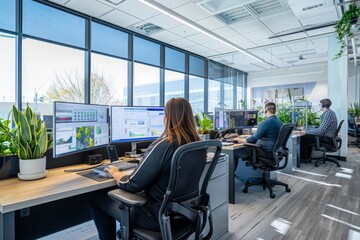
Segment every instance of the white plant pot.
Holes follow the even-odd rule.
[[[200,140],[204,141],[205,140],[210,140],[210,134],[199,134]]]
[[[38,179],[46,176],[47,171],[46,170],[46,157],[42,157],[44,158],[34,159],[29,159],[25,160],[21,159],[19,161],[19,165],[20,173],[18,174],[19,178],[25,180],[29,180]]]

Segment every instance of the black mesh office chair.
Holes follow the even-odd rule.
[[[356,123],[355,118],[356,117],[348,115],[348,135],[357,139],[354,142],[350,141],[348,142],[348,146],[353,145],[357,145],[355,146],[360,147],[360,130],[357,126]]]
[[[268,158],[262,157],[257,157],[257,149],[261,147],[261,145],[255,144],[245,143],[244,145],[251,148],[251,159],[244,159],[246,166],[250,166],[255,169],[259,168],[263,170],[263,176],[261,180],[251,181],[247,180],[243,192],[247,194],[249,186],[258,185],[263,185],[264,190],[268,187],[270,194],[270,198],[276,198],[272,188],[276,185],[281,185],[285,187],[287,193],[292,190],[287,186],[289,185],[282,182],[270,179],[270,172],[279,170],[285,168],[287,164],[288,160],[288,150],[286,147],[287,142],[294,128],[294,125],[289,123],[282,126],[280,130],[278,138],[273,149],[273,156]]]
[[[162,202],[158,216],[161,232],[155,232],[144,229],[138,226],[130,225],[129,212],[131,207],[140,207],[145,205],[147,201],[145,197],[120,190],[120,189],[113,190],[108,193],[109,197],[119,202],[121,213],[120,228],[122,239],[130,239],[134,238],[139,239],[153,240],[158,239],[187,239],[190,235],[195,234],[195,239],[210,239],[212,232],[212,222],[210,208],[210,196],[206,193],[207,185],[217,163],[221,152],[222,145],[220,141],[216,140],[210,140],[208,141],[201,141],[187,144],[178,148],[172,157],[169,183]],[[214,155],[208,168],[206,165],[208,151],[214,151]],[[204,227],[208,224],[209,228]]]
[[[320,162],[322,162],[325,164],[326,160],[334,163],[339,167],[341,166],[337,159],[329,156],[325,153],[332,153],[337,151],[341,148],[342,142],[342,140],[338,135],[344,121],[343,119],[339,124],[334,137],[332,138],[324,136],[315,136],[316,140],[316,144],[313,148],[312,151],[312,159],[317,159],[314,166],[318,167]],[[313,156],[317,154],[313,152],[321,152],[320,157],[313,157]]]

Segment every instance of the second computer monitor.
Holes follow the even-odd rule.
[[[229,124],[230,128],[237,128],[252,127],[257,125],[258,111],[256,110],[230,110],[228,114],[229,114]]]
[[[214,119],[214,130],[218,131],[221,130],[225,130],[229,128],[229,119],[227,110],[226,110],[222,108],[215,108]]]
[[[111,141],[114,142],[146,141],[150,140],[154,140],[158,138],[164,131],[164,107],[135,107],[115,106],[111,106]]]

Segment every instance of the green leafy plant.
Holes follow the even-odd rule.
[[[11,110],[12,114],[13,120],[16,126],[16,129],[14,133],[10,133],[10,137],[13,144],[17,150],[17,153],[20,159],[24,160],[27,159],[35,159],[42,158],[46,151],[52,144],[52,139],[48,140],[45,123],[38,119],[37,119],[36,115],[29,105],[27,105],[26,109],[22,111],[18,110],[14,105]]]
[[[16,129],[11,130],[9,126],[11,122],[10,120],[5,120],[0,118],[0,157],[4,156],[9,155],[15,154],[17,152],[15,147],[12,143],[11,138],[11,134],[14,134],[15,130]]]
[[[318,112],[313,112],[310,110],[308,110],[308,125],[319,126],[320,126],[320,115],[319,117]]]
[[[338,42],[340,45],[340,49],[338,53],[334,56],[333,60],[336,59],[340,58],[345,50],[346,45],[347,47],[346,39],[347,37],[351,38],[353,37],[353,33],[351,31],[351,26],[356,23],[357,20],[360,15],[360,7],[359,9],[355,2],[354,2],[349,5],[349,7],[348,11],[344,12],[343,16],[342,17],[337,23],[335,26],[337,37]],[[359,32],[360,28],[358,28]]]
[[[348,114],[352,116],[359,117],[360,117],[360,104],[358,103],[353,103],[355,104],[350,104],[350,107],[348,109]]]
[[[282,123],[289,123],[291,122],[291,118],[290,114],[291,110],[291,106],[286,104],[278,104],[278,108],[276,112],[276,114]]]
[[[213,128],[213,123],[211,119],[209,119],[205,113],[200,114],[196,114],[196,117],[198,121],[199,125],[198,133],[201,134],[206,134],[210,133],[210,132]]]

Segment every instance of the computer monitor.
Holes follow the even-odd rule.
[[[151,141],[156,139],[163,133],[165,128],[164,123],[164,107],[137,107],[115,106],[111,106],[111,142],[121,142],[144,141]]]
[[[47,131],[51,131],[53,128],[53,115],[43,115],[43,120],[45,123]]]
[[[109,144],[109,106],[104,105],[86,104],[63,102],[54,102],[54,124],[53,139],[54,137],[53,146],[53,157],[58,157],[103,146]]]
[[[224,130],[229,128],[229,118],[227,110],[226,110],[222,108],[215,108],[214,115],[214,130],[218,131],[220,130]]]
[[[230,110],[229,113],[229,127],[232,128],[237,128],[252,127],[256,125],[257,125],[258,114],[258,110]]]

